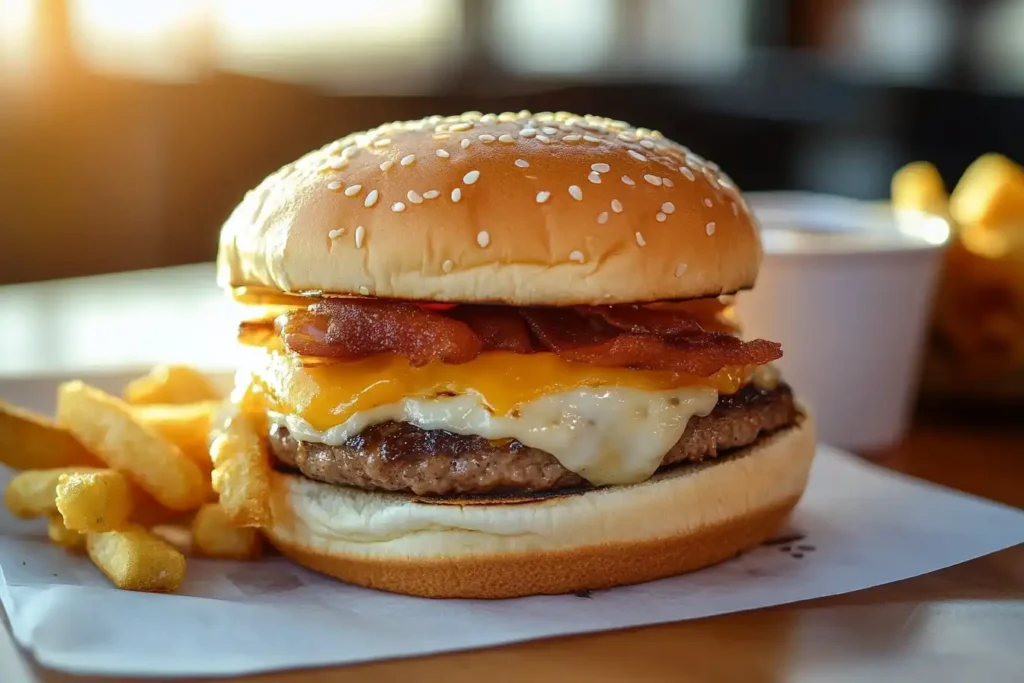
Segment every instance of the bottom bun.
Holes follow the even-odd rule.
[[[463,506],[430,504],[402,495],[323,484],[294,474],[273,473],[271,498],[273,525],[264,531],[273,545],[299,564],[350,583],[392,592],[436,598],[499,598],[564,593],[644,582],[695,570],[727,559],[768,539],[781,526],[805,489],[815,446],[812,423],[806,416],[799,424],[759,440],[751,446],[717,460],[674,468],[639,484],[604,488],[523,503]]]

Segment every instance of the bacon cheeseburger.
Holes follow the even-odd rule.
[[[753,286],[762,256],[757,227],[736,187],[716,166],[655,132],[600,117],[524,112],[495,115],[474,113],[389,124],[340,139],[282,168],[249,193],[222,229],[218,277],[240,302],[271,308],[242,325],[241,340],[257,347],[249,393],[263,397],[272,465],[269,540],[299,563],[354,584],[420,596],[492,598],[595,589],[665,577],[719,562],[761,542],[777,529],[805,489],[814,443],[809,419],[767,365],[782,355],[778,343],[740,340],[723,296]]]

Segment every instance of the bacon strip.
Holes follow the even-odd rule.
[[[304,310],[292,311],[278,324],[287,349],[307,358],[350,360],[388,351],[406,356],[414,367],[437,361],[456,365],[475,359],[483,350],[503,350],[525,354],[547,349],[565,360],[599,366],[670,371],[708,377],[727,366],[757,366],[781,358],[780,344],[763,340],[745,342],[730,334],[705,331],[705,319],[687,315],[685,310],[670,308],[651,309],[634,306],[563,308],[518,308],[501,306],[465,305],[441,311],[411,303],[365,299],[332,299],[321,301]],[[244,331],[257,338],[266,331],[255,325]]]
[[[415,305],[367,299],[334,299],[321,301],[304,310],[296,311],[288,315],[281,332],[285,345],[292,351],[301,355],[341,359],[355,359],[379,353],[392,352],[406,356],[414,367],[434,361],[456,364],[467,362],[477,356],[483,348],[481,340],[465,323]]]
[[[704,331],[699,321],[682,311],[666,309],[647,309],[637,305],[623,305],[621,306],[604,306],[582,307],[578,309],[583,315],[598,316],[614,328],[633,334],[649,334],[663,336],[671,336]]]
[[[678,371],[699,376],[709,376],[727,366],[760,365],[781,358],[781,346],[777,343],[761,340],[746,342],[727,334],[700,332],[667,338],[648,334],[625,334],[603,322],[554,309],[530,309],[523,312],[534,333],[547,348],[566,360],[601,366],[626,367],[641,369]]]
[[[525,321],[516,308],[505,306],[463,305],[448,312],[448,315],[464,322],[479,336],[483,344],[484,350],[502,350],[526,354],[535,352],[534,345]]]

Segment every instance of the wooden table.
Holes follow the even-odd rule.
[[[266,683],[318,683],[328,681],[511,681],[641,680],[646,681],[862,681],[1024,681],[1024,545],[923,577],[842,596],[721,617],[600,634],[564,638],[479,651],[357,666],[268,675],[244,680]],[[1024,426],[972,428],[932,423],[918,425],[902,446],[876,456],[880,464],[939,483],[1024,508]],[[42,670],[16,649],[7,631],[0,628],[0,681],[7,683],[97,681],[104,679],[73,677]],[[32,289],[39,297],[46,286],[20,288],[19,296]],[[0,288],[0,320],[5,300]]]

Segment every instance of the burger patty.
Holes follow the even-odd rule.
[[[272,425],[270,435],[271,451],[282,466],[296,469],[309,478],[328,483],[370,489],[407,492],[427,496],[466,494],[538,492],[589,486],[587,480],[563,467],[551,453],[527,446],[514,439],[492,440],[477,436],[457,434],[443,430],[424,430],[408,423],[389,421],[370,427],[337,446],[295,439],[284,426]],[[760,389],[750,384],[734,395],[722,395],[709,416],[691,418],[681,439],[664,456],[662,468],[681,462],[701,461],[753,443],[760,435],[783,428],[795,422],[797,413],[790,387],[780,384],[772,389]]]

